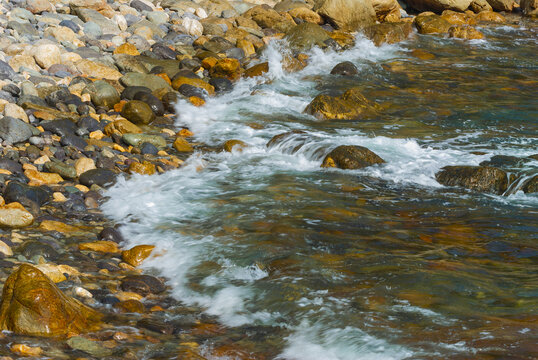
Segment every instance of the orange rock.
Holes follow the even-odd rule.
[[[170,85],[172,84],[170,79],[169,76],[165,73],[161,73],[157,74],[154,74],[157,76],[163,79],[164,80]]]
[[[79,244],[78,248],[83,251],[85,250],[106,253],[119,253],[120,251],[118,247],[118,244],[112,241],[105,241],[101,240],[103,241],[98,241],[86,243],[83,243]]]
[[[38,356],[42,354],[43,350],[39,347],[31,347],[24,344],[13,344],[10,349],[13,352],[23,356]]]
[[[144,313],[145,311],[145,307],[141,302],[137,300],[131,299],[132,300],[128,300],[117,303],[114,306],[117,310],[123,313]]]
[[[128,43],[124,43],[116,48],[113,53],[116,54],[125,54],[135,56],[141,55],[140,54],[136,47],[132,44]]]
[[[82,229],[78,227],[66,224],[58,221],[49,220],[46,220],[42,221],[39,227],[41,230],[48,231],[57,231],[63,233],[68,233],[82,231]]]
[[[174,142],[173,145],[174,148],[179,152],[192,152],[193,150],[193,148],[191,144],[186,141],[183,137],[177,137]]]
[[[435,55],[433,55],[433,54],[421,49],[414,49],[411,53],[411,55],[419,59],[424,60],[430,60],[435,59]]]
[[[29,170],[24,171],[25,176],[30,179],[29,186],[37,186],[47,184],[57,184],[65,180],[59,174],[53,173],[46,173],[35,170],[27,169]]]
[[[244,148],[248,147],[248,144],[240,140],[232,139],[234,140],[229,140],[225,142],[223,147],[226,152],[231,152],[235,149],[237,151],[241,152]]]
[[[476,15],[475,20],[481,22],[489,22],[500,23],[504,23],[506,22],[506,18],[500,14],[492,11],[482,11]]]
[[[123,107],[127,102],[126,100],[121,100],[121,101],[115,104],[114,105],[113,110],[119,113],[122,111]]]
[[[74,335],[84,332],[97,330],[100,326],[102,315],[96,311],[84,305],[75,299],[68,297],[48,278],[38,269],[27,264],[23,264],[9,276],[4,285],[0,309],[0,329],[12,331],[19,334],[38,336],[59,336]]]
[[[187,129],[183,129],[179,131],[177,135],[179,136],[186,137],[190,137],[194,135],[194,133]]]
[[[174,90],[178,90],[181,85],[186,84],[194,86],[203,89],[207,91],[209,95],[213,95],[215,92],[214,87],[208,83],[201,79],[196,79],[184,77],[179,76],[172,83],[172,88],[173,86]]]
[[[156,170],[155,165],[147,161],[144,161],[141,163],[134,161],[129,165],[128,172],[131,173],[136,173],[144,175],[152,175],[154,174]]]
[[[151,245],[138,245],[128,250],[122,251],[122,259],[127,263],[135,267],[139,265],[148,257],[149,257],[155,246]]]
[[[215,57],[207,57],[202,60],[202,65],[204,68],[208,70],[215,66],[218,61]]]
[[[236,46],[244,51],[246,57],[253,55],[256,53],[256,50],[252,42],[249,41],[244,39],[237,40],[236,45]]]
[[[227,78],[230,80],[236,80],[240,77],[241,73],[241,69],[239,61],[237,59],[229,58],[219,60],[211,69],[209,74],[213,77],[222,77]]]
[[[244,72],[244,76],[247,77],[253,77],[260,76],[269,71],[269,66],[268,62],[264,62],[253,66],[248,69]]]
[[[190,98],[189,96],[189,102],[194,105],[194,106],[199,107],[203,106],[205,104],[205,100],[199,97],[195,96],[191,96]]]

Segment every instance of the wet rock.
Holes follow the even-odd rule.
[[[406,40],[413,31],[411,23],[405,22],[400,22],[398,23],[388,23],[376,24],[368,27],[364,29],[364,32],[367,37],[373,41],[376,46],[379,46],[384,43],[391,44],[397,43]]]
[[[159,151],[157,147],[150,143],[144,142],[138,147],[140,147],[140,151],[142,155],[147,155],[145,154],[153,155],[157,155],[158,151]]]
[[[7,202],[18,202],[24,205],[28,203],[28,201],[32,202],[40,206],[46,203],[50,198],[49,192],[40,187],[32,186],[16,181],[10,181],[6,187],[4,191],[3,196]]]
[[[88,145],[86,141],[82,138],[76,135],[72,134],[67,134],[62,137],[60,141],[61,145],[66,146],[71,146],[76,148],[80,150],[84,150],[87,145]]]
[[[538,15],[538,0],[521,0],[520,2],[520,6],[522,11],[524,15],[532,17],[537,17]]]
[[[300,52],[310,50],[312,47],[317,46],[321,48],[327,47],[325,42],[330,38],[327,33],[323,28],[316,24],[306,22],[296,26],[289,30],[286,35],[285,38],[293,49]]]
[[[455,25],[449,28],[449,36],[452,38],[457,38],[469,40],[478,39],[483,39],[485,35],[473,27],[468,25]]]
[[[116,243],[112,241],[107,241],[99,240],[101,241],[97,241],[85,243],[81,243],[78,245],[78,249],[82,251],[91,251],[103,253],[118,253],[119,249],[117,243]]]
[[[494,10],[499,12],[503,11],[510,12],[513,10],[514,4],[515,2],[512,0],[486,0],[493,9]]]
[[[158,294],[164,292],[166,288],[163,282],[159,279],[155,277],[148,275],[129,275],[121,280],[121,290],[126,291],[133,292],[145,296],[151,294]]]
[[[104,169],[92,169],[80,175],[79,179],[80,183],[88,187],[94,184],[98,185],[101,187],[107,187],[114,184],[116,180],[116,173],[110,170]]]
[[[67,179],[75,179],[77,176],[76,170],[73,166],[63,163],[55,161],[53,162],[51,161],[44,164],[44,168],[49,172],[59,174],[62,178]]]
[[[90,94],[92,102],[96,106],[100,106],[105,107],[111,109],[114,105],[120,101],[120,96],[117,90],[111,85],[105,81],[101,80],[92,83],[86,86],[82,92],[82,94]]]
[[[304,111],[306,113],[312,115],[321,120],[339,119],[341,120],[363,118],[375,113],[375,109],[363,95],[356,89],[350,89],[341,96],[337,97],[322,94],[314,98]]]
[[[99,234],[99,239],[105,241],[113,241],[117,243],[125,242],[120,232],[116,229],[112,227],[105,227]]]
[[[2,207],[0,210],[0,227],[15,228],[19,228],[28,226],[32,224],[34,220],[34,216],[23,208],[13,207]]]
[[[194,151],[194,150],[191,144],[184,138],[180,136],[175,139],[175,140],[173,144],[174,149],[179,152],[190,152]]]
[[[4,169],[8,170],[13,173],[18,174],[22,173],[23,171],[22,165],[15,161],[8,159],[4,158],[0,158],[0,169]]]
[[[253,7],[241,15],[244,17],[252,20],[257,23],[257,25],[263,28],[270,28],[275,29],[282,32],[286,32],[296,24],[289,18],[285,16],[280,14],[276,11],[267,5],[259,5]]]
[[[170,85],[162,78],[158,76],[150,74],[128,73],[121,77],[120,81],[123,85],[127,87],[134,86],[141,86],[146,87],[153,91],[161,89],[170,89]]]
[[[476,15],[475,19],[479,22],[496,23],[504,23],[506,22],[506,18],[500,14],[496,12],[490,11],[483,11]]]
[[[187,98],[194,97],[205,99],[208,95],[207,91],[201,88],[187,84],[182,84],[178,89],[179,93]]]
[[[147,161],[140,162],[132,161],[129,166],[128,171],[130,174],[137,173],[143,175],[151,175],[155,174],[156,170],[156,169],[155,165]]]
[[[436,180],[440,183],[447,186],[460,186],[477,191],[494,193],[500,195],[506,191],[508,184],[508,178],[506,172],[500,169],[492,167],[476,166],[448,166],[441,169],[436,175]]]
[[[472,0],[408,0],[407,4],[413,8],[418,11],[431,11],[435,12],[440,13],[444,10],[452,10],[462,12],[466,10],[469,6]]]
[[[147,87],[143,86],[128,86],[122,91],[121,95],[121,99],[129,100],[133,100],[135,95],[140,92],[145,92],[150,93],[153,91]]]
[[[179,76],[174,78],[172,82],[172,86],[175,90],[179,89],[181,85],[186,84],[200,88],[206,91],[209,95],[213,95],[215,92],[215,90],[213,86],[201,79],[197,78],[190,78],[183,76]]]
[[[243,75],[245,77],[254,77],[261,76],[269,71],[269,66],[268,62],[262,62],[264,63],[257,64],[251,67],[246,70],[245,71]]]
[[[137,147],[144,143],[148,143],[153,145],[158,148],[162,148],[166,147],[166,142],[164,138],[158,135],[140,134],[135,134],[129,133],[122,136],[122,141],[130,145]]]
[[[234,150],[238,151],[242,151],[243,149],[248,147],[248,144],[240,140],[233,139],[225,142],[223,146],[224,151],[228,152],[232,152]]]
[[[82,351],[92,356],[99,358],[107,357],[113,355],[113,350],[105,347],[98,342],[87,339],[83,337],[77,336],[73,336],[66,341],[66,343],[71,349]]]
[[[211,77],[220,78],[226,78],[233,81],[239,79],[241,72],[240,62],[236,59],[226,58],[220,60],[210,69],[210,73]]]
[[[122,260],[132,266],[138,266],[148,257],[149,257],[155,247],[156,246],[150,245],[139,245],[127,250],[122,252]]]
[[[161,116],[165,113],[165,109],[163,104],[157,97],[150,93],[146,92],[138,92],[133,98],[134,100],[138,100],[143,102],[150,106],[150,107],[154,114],[158,115],[156,116]]]
[[[317,3],[313,10],[319,14],[338,29],[347,30],[355,30],[373,24],[376,20],[376,14],[371,1],[365,0],[322,0]]]
[[[133,300],[128,300],[119,302],[115,304],[114,303],[114,308],[123,313],[144,313],[145,311],[145,306],[140,301],[132,299]]]
[[[36,256],[42,256],[47,260],[56,260],[59,256],[58,252],[50,245],[46,243],[34,240],[30,240],[25,242],[18,248],[18,252],[27,258],[30,259]]]
[[[137,322],[137,327],[143,328],[151,331],[163,334],[168,335],[172,334],[174,330],[173,326],[169,324],[147,318],[146,319],[142,319]]]
[[[325,168],[332,167],[336,167],[342,169],[358,169],[377,164],[385,163],[385,161],[372,151],[362,146],[341,145],[331,151],[324,159],[321,166]]]
[[[146,125],[150,123],[155,119],[155,115],[149,105],[141,101],[135,100],[131,100],[124,105],[122,110],[121,115],[126,118],[133,123],[139,125]]]
[[[538,192],[538,175],[535,175],[535,176],[525,181],[521,188],[524,192],[525,193],[534,193]]]
[[[161,98],[161,102],[162,101],[166,111],[173,114],[176,112],[175,107],[176,104],[178,99],[178,93],[174,92],[168,92]],[[229,81],[230,80],[224,79],[221,80],[225,80]]]
[[[31,265],[23,264],[9,276],[4,285],[0,309],[0,328],[20,334],[36,336],[62,336],[96,330],[100,325],[101,316],[98,312],[67,296],[60,291],[56,285],[39,270]]]
[[[490,160],[484,161],[479,164],[481,166],[488,166],[506,169],[509,168],[513,168],[519,166],[526,161],[521,158],[513,156],[501,155],[494,155]]]
[[[66,119],[59,119],[57,120],[47,121],[40,124],[44,130],[49,131],[55,134],[60,136],[64,136],[74,134],[77,129],[76,124],[70,120]]]
[[[358,70],[356,66],[351,62],[350,61],[346,61],[336,65],[331,71],[330,74],[334,75],[351,76],[358,75]]]
[[[451,26],[451,24],[440,16],[436,15],[420,15],[415,18],[414,23],[417,28],[418,32],[422,34],[431,34],[444,33],[448,32],[448,31]]]
[[[0,121],[0,138],[8,144],[12,144],[26,141],[34,134],[33,127],[22,120],[10,117],[3,117]]]

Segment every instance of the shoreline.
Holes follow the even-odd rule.
[[[306,53],[313,45],[342,50],[353,44],[353,33],[333,29],[329,34],[318,24],[329,25],[314,10],[305,7],[274,13],[262,7],[230,26],[220,16],[206,26],[211,34],[201,34],[197,19],[179,23],[172,13],[136,0],[137,12],[151,18],[167,14],[171,24],[183,26],[177,32],[190,31],[198,57],[177,45],[175,50],[151,39],[163,29],[156,25],[162,18],[146,22],[132,30],[130,42],[112,37],[89,36],[99,31],[91,24],[84,27],[71,20],[61,20],[43,29],[23,27],[25,21],[7,24],[13,34],[27,31],[30,38],[48,36],[56,41],[47,40],[24,47],[24,35],[2,48],[0,88],[2,92],[2,154],[0,172],[4,184],[0,204],[1,239],[0,247],[3,284],[22,262],[32,264],[57,285],[38,285],[37,292],[57,288],[69,297],[103,314],[96,331],[72,330],[78,318],[66,319],[55,333],[39,333],[35,324],[30,326],[6,316],[5,309],[0,321],[4,327],[26,328],[26,335],[4,332],[0,336],[0,356],[26,356],[64,358],[89,356],[134,359],[141,358],[149,346],[160,358],[204,359],[197,349],[206,339],[222,336],[227,330],[216,319],[174,300],[165,281],[149,272],[137,268],[156,248],[136,246],[130,249],[120,248],[128,242],[99,208],[104,192],[122,174],[154,175],[179,168],[193,152],[206,149],[208,145],[194,143],[190,129],[175,126],[174,104],[181,97],[196,106],[203,106],[208,96],[224,96],[239,78],[260,76],[268,71],[268,64],[259,62],[258,53],[273,39],[286,38],[292,45],[293,55],[283,60],[287,71],[299,71],[309,62]],[[488,25],[505,25],[506,19],[496,12],[478,13],[448,12],[444,18],[431,13],[389,21],[395,15],[394,8],[382,17],[383,22],[367,27],[366,34],[376,45],[403,41],[414,35],[417,27],[420,33],[471,39],[481,38],[475,17],[482,16]],[[129,28],[127,20],[108,15],[120,15],[109,4],[96,1],[88,6],[79,1],[72,1],[68,7],[62,6],[17,13],[17,19],[23,19],[51,14],[75,14],[105,29],[114,20],[119,36]],[[211,356],[264,357],[229,342],[211,350]],[[218,151],[230,151],[243,143],[227,138]],[[219,39],[231,30],[238,32],[236,44],[230,45]],[[212,10],[200,7],[194,11],[200,21]],[[90,60],[97,48],[101,45],[99,60]],[[33,6],[50,6],[49,2],[35,1]],[[26,293],[12,295],[17,300],[30,295]],[[87,32],[83,41],[76,27]],[[51,304],[35,304],[41,311]],[[507,15],[512,23],[520,15]],[[428,57],[425,51],[417,56]],[[229,28],[224,33],[221,24]]]

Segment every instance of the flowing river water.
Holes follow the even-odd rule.
[[[106,214],[125,225],[121,229],[131,244],[155,244],[161,254],[144,264],[168,278],[175,298],[217,320],[227,331],[206,339],[201,348],[208,355],[217,344],[236,344],[252,354],[252,358],[314,360],[397,359],[529,359],[538,357],[538,196],[516,191],[506,197],[441,186],[435,179],[435,173],[445,165],[477,165],[499,154],[522,158],[509,166],[512,173],[536,174],[538,146],[538,60],[537,53],[538,27],[531,21],[513,26],[482,28],[488,40],[466,41],[419,35],[403,43],[378,47],[359,36],[353,49],[338,53],[316,49],[311,52],[309,66],[296,73],[286,73],[280,64],[287,47],[274,41],[263,54],[271,69],[264,77],[240,80],[231,93],[209,99],[204,107],[195,107],[184,101],[177,104],[177,126],[192,129],[196,141],[216,148],[228,139],[239,139],[251,145],[241,152],[198,151],[191,156],[184,167],[158,176],[139,176],[118,182],[107,194],[111,197],[103,207]],[[320,121],[302,112],[310,101],[320,93],[337,95],[352,87],[359,87],[365,96],[380,105],[379,116],[361,121]],[[320,169],[322,158],[337,145],[362,145],[379,154],[387,163],[358,170]],[[357,77],[342,77],[329,74],[335,64],[350,60],[360,69]],[[291,130],[303,130],[270,147],[265,146],[273,136]],[[420,48],[435,56],[415,56]]]

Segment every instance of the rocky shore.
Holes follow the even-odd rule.
[[[485,37],[475,26],[493,26],[517,21],[521,15],[537,16],[538,2],[523,0],[519,4],[511,0],[410,0],[401,4],[394,0],[322,0],[292,1],[254,0],[247,2],[221,0],[106,1],[102,0],[5,0],[0,3],[0,136],[1,142],[0,167],[0,275],[4,287],[0,307],[0,355],[2,359],[23,357],[46,358],[154,358],[203,359],[207,357],[264,358],[253,349],[245,349],[229,341],[201,351],[199,347],[205,340],[225,334],[227,330],[195,308],[187,308],[173,299],[164,279],[136,268],[149,256],[159,256],[159,250],[145,244],[128,249],[119,229],[98,210],[106,189],[121,176],[146,176],[179,168],[194,151],[229,151],[248,145],[230,138],[218,150],[192,141],[193,132],[176,124],[178,98],[201,107],[210,96],[225,96],[240,78],[262,76],[270,67],[258,57],[271,41],[286,39],[292,51],[282,59],[285,71],[299,71],[309,63],[307,52],[314,46],[340,51],[352,47],[358,30],[378,45],[402,41],[420,34],[473,40]],[[436,178],[443,184],[502,194],[516,181],[502,168],[507,162],[476,167],[446,167]],[[381,111],[376,103],[352,88],[340,96],[318,95],[304,111],[322,121],[364,118]],[[385,162],[368,148],[341,145],[325,156],[321,166],[354,169]],[[358,72],[352,63],[341,63],[330,73],[340,76],[354,76]],[[522,188],[526,192],[537,192],[538,178],[528,178]],[[283,133],[269,142],[268,147],[287,136]],[[420,49],[415,56],[428,57],[428,53]]]

